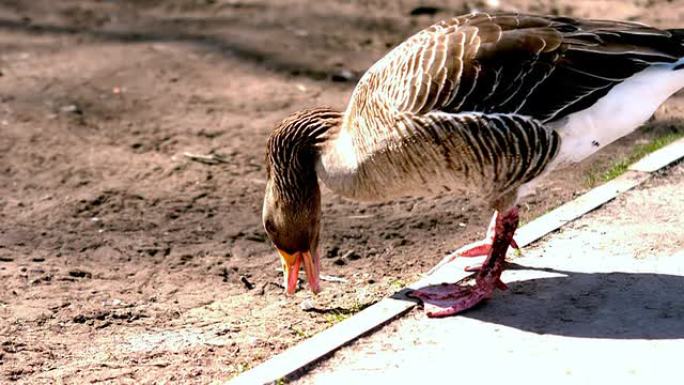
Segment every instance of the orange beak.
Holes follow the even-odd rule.
[[[293,294],[296,290],[300,266],[303,261],[305,271],[311,291],[315,294],[320,291],[320,260],[318,255],[312,255],[310,251],[302,252],[297,252],[290,254],[282,250],[277,249],[280,256],[284,274],[284,284],[287,294]]]

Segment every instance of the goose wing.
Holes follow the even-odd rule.
[[[392,140],[384,146],[377,146],[372,154],[359,163],[357,174],[359,180],[357,197],[370,200],[416,194],[421,195],[438,193],[444,191],[477,192],[479,198],[499,209],[507,209],[518,187],[542,173],[549,161],[555,157],[560,147],[560,137],[556,132],[534,119],[514,114],[486,114],[469,112],[456,114],[431,112],[423,115],[405,113],[398,116],[396,122],[397,130],[410,133]]]
[[[357,121],[367,129],[378,131],[389,130],[396,114],[408,112],[420,115],[433,111],[452,112],[516,113],[547,122],[591,106],[617,84],[654,63],[672,63],[684,56],[684,49],[680,40],[673,38],[672,32],[660,30],[634,23],[514,14],[473,14],[441,22],[416,34],[390,52],[363,76],[352,97],[346,114],[352,129]]]
[[[458,188],[478,192],[492,204],[515,195],[518,187],[541,173],[558,152],[559,135],[545,124],[592,105],[619,83],[654,63],[673,63],[684,55],[684,48],[671,32],[654,29],[640,24],[513,14],[476,14],[456,18],[434,25],[418,33],[394,49],[367,71],[355,89],[344,117],[343,133],[346,139],[337,143],[352,143],[353,152],[341,151],[340,159],[347,159],[351,153],[358,169],[352,195],[374,198]]]

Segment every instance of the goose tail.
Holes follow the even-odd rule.
[[[671,34],[673,40],[677,41],[680,45],[684,46],[684,28],[679,28],[681,29],[670,29],[666,30]],[[674,65],[673,69],[675,70],[679,70],[684,69],[684,57],[683,57],[678,60],[678,61],[674,63]]]
[[[679,28],[681,29],[668,29],[667,32],[669,32],[672,36],[672,38],[680,42],[680,44],[684,45],[684,28]]]

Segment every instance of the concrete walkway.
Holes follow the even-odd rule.
[[[684,163],[680,163],[637,189],[620,195],[616,200],[574,222],[525,250],[523,257],[514,258],[512,267],[503,277],[511,289],[498,294],[485,305],[462,315],[445,319],[428,319],[418,308],[380,330],[341,349],[294,383],[301,384],[362,384],[447,383],[510,384],[544,382],[554,384],[609,384],[684,383],[680,368],[684,351]],[[462,267],[479,261],[471,259],[460,261],[437,272],[433,282],[454,281],[463,276]]]

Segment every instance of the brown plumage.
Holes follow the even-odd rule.
[[[267,160],[269,172],[264,207],[264,226],[283,258],[289,292],[293,292],[299,263],[303,261],[307,272],[318,273],[318,235],[320,219],[320,195],[318,179],[340,195],[357,200],[385,200],[407,195],[430,195],[442,192],[476,195],[500,213],[491,226],[487,241],[462,250],[463,255],[477,253],[490,255],[472,290],[467,290],[446,313],[460,311],[490,296],[494,287],[503,287],[498,278],[505,249],[492,254],[491,244],[505,244],[517,225],[516,201],[528,184],[553,168],[581,159],[636,128],[671,94],[684,86],[684,71],[679,71],[684,51],[680,30],[660,30],[634,23],[513,14],[474,14],[443,21],[414,35],[373,65],[359,82],[344,113],[323,107],[301,111],[284,120],[269,138]],[[650,100],[628,111],[634,95],[652,92]],[[318,281],[309,275],[311,285],[317,290]]]

